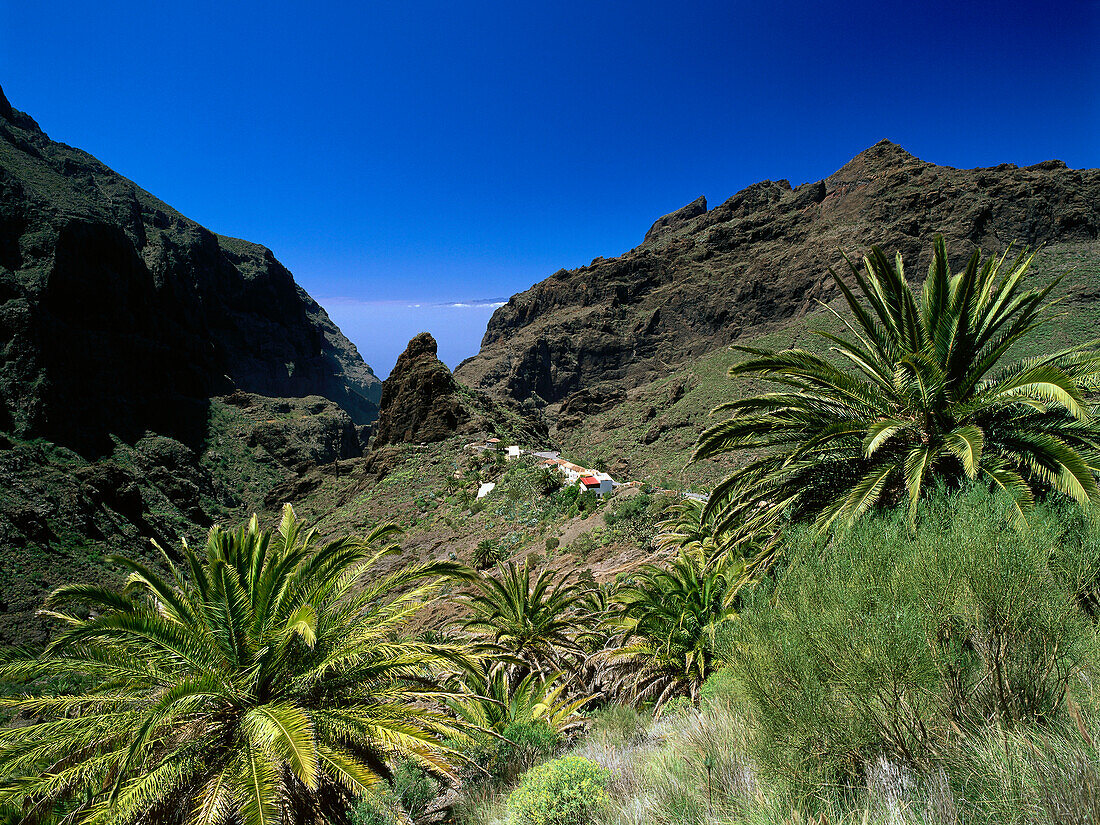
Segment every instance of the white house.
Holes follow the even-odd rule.
[[[492,482],[487,482],[480,485],[477,495],[477,499],[481,499],[488,495],[497,486]]]
[[[552,467],[556,469],[564,476],[569,484],[576,483],[582,476],[590,474],[590,471],[577,465],[559,458],[554,458],[543,461],[543,466]]]
[[[507,459],[511,460],[519,458],[521,454],[521,448],[517,445],[512,445],[507,447]]]
[[[608,474],[600,472],[590,473],[579,478],[578,483],[585,491],[591,491],[596,493],[597,495],[602,496],[612,491],[614,484],[613,480]]]
[[[585,468],[560,458],[549,458],[542,462],[542,466],[555,468],[564,476],[567,484],[576,484],[587,490],[592,490],[601,496],[611,492],[614,486],[614,482],[608,474]]]

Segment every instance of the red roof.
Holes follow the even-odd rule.
[[[599,487],[601,482],[596,477],[592,476],[587,476],[580,479],[580,482],[586,486],[594,486]]]

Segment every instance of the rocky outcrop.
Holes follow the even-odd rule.
[[[226,435],[237,440],[254,453],[261,450],[273,464],[283,469],[300,472],[315,465],[323,465],[363,455],[363,449],[357,429],[348,413],[331,401],[318,396],[302,398],[268,398],[239,391],[216,400],[238,412],[236,430]]]
[[[110,452],[112,436],[131,443],[147,431],[169,434],[195,448],[204,429],[210,397],[238,390],[276,397],[324,396],[339,405],[359,425],[375,418],[382,385],[353,346],[266,247],[213,234],[83,152],[50,140],[30,117],[11,108],[4,99],[0,101],[0,340],[0,428],[22,437],[44,437],[88,455]]]
[[[690,220],[706,213],[707,209],[707,202],[705,196],[701,196],[695,200],[673,212],[658,219],[646,233],[643,242],[649,242],[668,232],[681,228]]]
[[[1021,169],[1010,164],[986,169],[960,170],[921,161],[887,140],[863,152],[827,179],[793,188],[786,180],[755,183],[709,211],[703,198],[655,222],[640,246],[619,257],[556,274],[511,299],[491,317],[478,355],[460,364],[455,377],[466,385],[553,409],[573,394],[599,385],[603,394],[639,386],[697,355],[805,313],[835,295],[826,268],[843,263],[839,249],[855,255],[875,243],[903,253],[909,273],[923,272],[934,233],[944,234],[955,263],[961,263],[974,249],[1001,250],[1014,241],[1027,245],[1096,239],[1100,230],[1100,170],[1072,170],[1056,160]]]
[[[423,443],[441,441],[454,434],[470,422],[471,415],[459,395],[459,388],[450,371],[437,357],[437,342],[428,332],[422,332],[411,340],[383,385],[379,416],[372,446],[376,448],[399,443]]]
[[[374,427],[371,459],[382,475],[388,468],[381,456],[384,448],[400,444],[437,442],[456,434],[494,434],[529,443],[543,442],[547,435],[546,426],[537,414],[505,399],[497,400],[459,384],[446,366],[437,358],[437,342],[428,332],[422,332],[412,338],[383,385],[379,417]]]

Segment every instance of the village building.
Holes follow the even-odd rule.
[[[612,491],[614,487],[614,483],[612,479],[607,473],[597,472],[588,475],[582,476],[578,482],[584,490],[593,492],[600,496],[606,495]]]
[[[609,474],[582,467],[559,457],[545,459],[540,466],[556,468],[565,478],[567,484],[576,484],[587,490],[591,490],[602,496],[611,492],[615,488],[615,483]]]

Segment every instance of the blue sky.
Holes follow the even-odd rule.
[[[1074,167],[1100,167],[1100,6],[1095,2],[632,2],[330,2],[9,2],[0,2],[0,81],[14,106],[32,113],[53,138],[82,147],[210,229],[266,244],[328,309],[381,375],[419,327],[435,332],[449,364],[476,351],[491,305],[554,272],[634,247],[654,219],[705,193],[712,206],[756,180],[786,178],[794,184],[823,177],[884,136],[927,160],[960,167],[1061,158]]]

